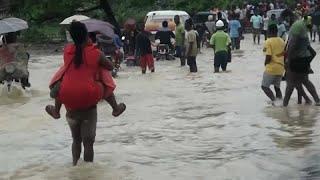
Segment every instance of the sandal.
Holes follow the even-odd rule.
[[[120,103],[118,106],[117,111],[113,111],[112,115],[115,117],[117,117],[121,115],[126,109],[126,105],[124,103]]]
[[[45,110],[49,115],[55,119],[60,119],[60,115],[57,111],[56,113],[56,109],[55,106],[51,105],[47,105],[45,109]]]

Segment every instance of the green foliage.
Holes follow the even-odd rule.
[[[31,36],[36,36],[41,35],[42,39],[49,37],[49,33],[57,33],[50,30],[59,31],[60,26],[57,24],[65,18],[75,14],[79,8],[85,9],[97,6],[100,0],[93,0],[89,1],[85,0],[15,0],[18,2],[13,8],[13,14],[28,21],[30,25],[31,29],[24,33],[27,39],[37,39]],[[198,11],[204,11],[209,10],[215,7],[222,9],[237,5],[241,6],[245,0],[231,0],[233,1],[225,0],[108,0],[120,25],[123,25],[126,19],[130,18],[134,18],[139,22],[143,22],[145,16],[149,11],[156,10],[183,10],[191,14]],[[101,9],[84,14],[88,16],[99,19],[105,19],[106,13]],[[262,2],[259,0],[249,0],[249,2],[256,3]],[[295,3],[293,0],[284,0],[289,4]]]
[[[52,23],[48,24],[44,24],[40,26],[38,25],[29,26],[31,27],[29,29],[22,32],[21,40],[25,42],[31,42],[44,43],[48,43],[53,42],[60,41],[64,40],[65,36],[63,28],[57,25],[57,23]]]

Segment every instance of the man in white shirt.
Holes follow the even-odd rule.
[[[263,20],[261,16],[259,15],[258,14],[256,10],[254,14],[251,18],[250,21],[252,23],[252,27],[253,35],[254,44],[256,44],[256,37],[258,40],[258,44],[260,44],[260,37],[261,31],[261,27],[263,23]]]

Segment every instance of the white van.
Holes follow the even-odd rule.
[[[186,20],[190,18],[190,15],[184,11],[180,11],[168,10],[166,11],[153,11],[148,13],[145,18],[145,30],[150,32],[153,34],[155,34],[162,26],[162,22],[166,20],[167,22],[168,20],[168,26],[173,32],[175,29],[174,16],[179,14],[181,22],[182,23],[184,24]]]

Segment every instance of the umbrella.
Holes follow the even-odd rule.
[[[80,21],[90,19],[89,17],[82,15],[74,15],[72,16],[67,18],[63,20],[60,24],[63,25],[67,25],[71,23],[73,21]]]
[[[26,29],[28,29],[28,23],[25,21],[21,19],[12,17],[11,18],[7,18],[0,20],[0,34],[5,34],[7,33],[20,31]]]
[[[115,34],[113,29],[113,25],[112,25],[109,23],[103,21],[92,19],[88,19],[90,20],[86,20],[80,21],[85,24],[88,30],[88,32],[99,32],[104,35],[112,38],[114,35]]]
[[[114,27],[111,23],[96,19],[86,19],[88,20],[83,20],[80,22],[87,24],[85,25],[91,24],[97,26],[108,26],[113,29],[114,29]]]

